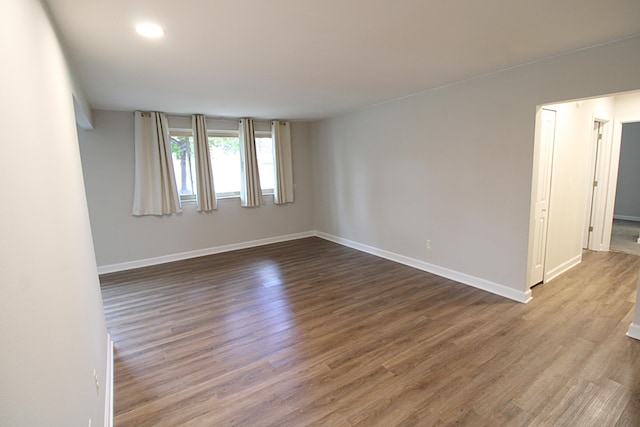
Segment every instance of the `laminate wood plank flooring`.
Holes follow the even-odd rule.
[[[107,324],[115,344],[115,426],[420,426],[443,425],[495,426],[640,426],[640,342],[624,336],[633,316],[640,257],[622,253],[584,252],[584,262],[551,282],[534,288],[532,302],[523,304],[314,237],[100,276]]]

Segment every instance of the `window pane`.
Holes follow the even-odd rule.
[[[208,140],[209,142],[213,173],[216,193],[240,193],[240,188],[241,170],[239,141],[239,137],[227,137],[209,136]]]
[[[255,137],[258,165],[260,178],[261,188],[263,191],[267,190],[272,191],[274,187],[274,174],[273,151],[272,137]]]
[[[170,139],[174,170],[177,188],[180,196],[193,196],[195,193],[194,179],[195,173],[194,149],[193,136],[183,135],[178,135],[170,134]]]

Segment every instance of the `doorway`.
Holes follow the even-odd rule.
[[[611,237],[623,123],[640,122],[640,91],[555,104],[537,106],[533,160],[527,269],[527,288],[547,282],[581,262],[583,248],[600,251],[608,251]],[[553,122],[545,110],[555,110],[555,124],[542,125]],[[546,212],[542,216],[545,203],[546,196]]]
[[[609,158],[605,160],[608,165],[608,170],[605,176],[608,182],[605,200],[600,202],[596,208],[602,212],[602,235],[601,240],[594,250],[608,251],[610,248],[615,208],[621,151],[623,131],[624,124],[632,124],[640,121],[640,115],[638,116],[630,116],[615,119],[613,127],[613,136],[611,140]],[[637,187],[633,189],[637,191]]]
[[[638,165],[640,161],[640,122],[626,122],[622,124],[620,154],[618,172],[616,177],[617,181],[613,215],[613,222],[610,245],[610,250],[624,252],[640,256],[640,191],[640,169]]]

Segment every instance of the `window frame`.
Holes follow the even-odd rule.
[[[195,177],[193,175],[195,172],[195,164],[189,164],[189,167],[192,172],[192,194],[179,194],[179,198],[181,203],[197,203],[197,185]],[[193,129],[169,128],[169,133],[170,141],[172,136],[184,136],[194,138]],[[195,147],[190,147],[193,148],[190,157],[191,161],[195,162]],[[178,182],[176,176],[176,172],[174,169],[174,176],[176,187],[178,187]]]
[[[271,146],[272,152],[272,157],[274,148],[273,143],[273,139],[272,132],[270,131],[255,131],[254,129],[254,138],[270,138],[271,140],[272,148]],[[271,195],[271,197],[274,193],[274,189],[273,187],[271,188],[261,189],[263,197],[265,195]],[[275,185],[275,176],[273,178]],[[274,169],[274,173],[275,175],[275,170]],[[275,164],[274,167],[275,169]]]
[[[210,137],[233,138],[239,138],[239,131],[223,130],[217,130],[207,129],[207,135],[209,147],[211,151],[211,143],[209,140]],[[240,190],[233,192],[220,192],[216,191],[216,199],[229,199],[240,198]],[[241,174],[240,164],[238,173]],[[214,186],[215,184],[215,178],[214,180]]]
[[[197,203],[197,186],[196,177],[192,175],[192,186],[193,194],[179,194],[180,203]],[[224,137],[239,138],[239,132],[232,130],[225,130],[207,129],[207,137]],[[169,135],[170,139],[174,136],[182,136],[194,138],[195,137],[192,129],[180,128],[177,127],[173,128],[169,128]],[[216,192],[216,199],[229,199],[240,198],[240,191],[232,192]],[[254,138],[270,138],[273,144],[272,134],[271,131],[258,130],[254,130]],[[261,190],[263,196],[273,196],[274,192],[274,188],[265,188]],[[190,161],[195,163],[195,147],[192,146]],[[179,185],[176,173],[179,171],[174,171],[176,187]],[[189,168],[195,168],[196,164],[190,164]],[[241,167],[239,166],[238,173],[241,173]]]
[[[224,137],[239,138],[239,131],[207,129],[207,137]],[[235,192],[216,192],[216,199],[227,199],[240,198],[240,190]],[[271,138],[273,144],[272,134],[271,131],[258,131],[254,130],[254,138]],[[274,188],[267,188],[265,189],[261,189],[263,196],[270,195],[271,197],[274,193]],[[241,173],[241,168],[238,172]],[[215,179],[214,184],[215,186]],[[272,148],[273,151],[273,145]]]

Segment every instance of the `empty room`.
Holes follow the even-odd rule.
[[[637,0],[511,2],[278,1],[4,0],[0,5],[3,146],[0,174],[5,183],[0,266],[0,372],[0,426],[394,426],[398,425],[571,426],[640,426],[640,251],[640,227],[634,163],[640,115],[640,4]],[[620,245],[620,221],[630,230]]]

